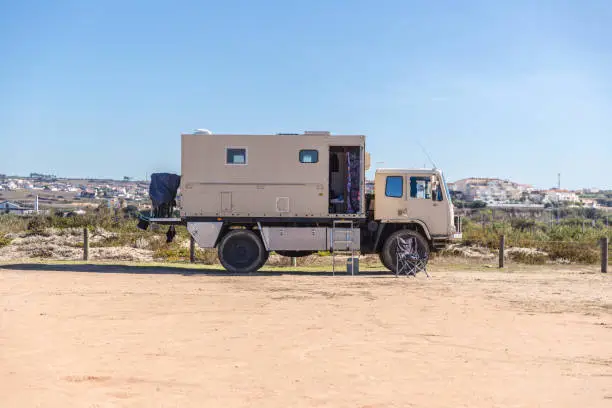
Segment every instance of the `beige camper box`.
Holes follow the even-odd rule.
[[[228,217],[287,218],[291,217],[316,218],[328,217],[359,218],[365,217],[364,195],[366,160],[364,136],[332,136],[327,132],[308,132],[302,135],[234,135],[212,134],[182,134],[182,175],[181,183],[182,205],[182,217]]]
[[[246,273],[256,271],[265,263],[271,250],[283,256],[299,257],[321,250],[336,253],[346,250],[354,260],[356,252],[378,254],[386,267],[397,272],[405,269],[400,264],[410,261],[422,266],[426,264],[430,250],[440,249],[451,240],[460,236],[459,224],[454,216],[452,205],[441,171],[434,169],[377,169],[375,179],[374,193],[365,193],[365,175],[369,165],[369,157],[365,151],[365,135],[332,136],[329,132],[306,132],[302,134],[252,135],[218,134],[203,131],[182,135],[182,174],[180,180],[180,218],[161,218],[153,216],[144,222],[185,225],[196,243],[203,248],[217,248],[220,261],[229,272]]]

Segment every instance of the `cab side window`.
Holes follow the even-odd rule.
[[[387,176],[386,180],[385,191],[385,195],[388,197],[401,198],[403,195],[403,176]]]
[[[431,179],[428,177],[418,177],[414,176],[410,178],[410,197],[418,199],[432,199]]]

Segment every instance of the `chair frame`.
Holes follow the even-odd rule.
[[[420,256],[418,252],[418,240],[414,237],[405,238],[397,237],[396,246],[396,277],[403,273],[407,276],[414,276],[422,270],[429,279],[430,276],[427,271],[428,255]]]

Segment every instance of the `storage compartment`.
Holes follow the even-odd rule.
[[[323,227],[263,227],[261,231],[264,243],[270,250],[294,250],[298,251],[313,250],[327,250],[327,228]]]

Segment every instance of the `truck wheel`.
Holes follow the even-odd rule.
[[[311,255],[315,253],[315,251],[275,251],[277,254],[282,256],[289,257],[303,257]]]
[[[416,249],[420,257],[429,257],[429,247],[428,243],[422,235],[417,232],[410,230],[399,230],[390,235],[384,242],[380,255],[381,261],[385,267],[395,273],[397,268],[396,268],[397,238],[407,239],[412,237],[416,238],[417,247]]]
[[[270,252],[265,250],[265,247],[264,249],[264,255],[262,259],[261,263],[258,267],[257,270],[264,266],[268,260],[269,258]]]
[[[379,258],[384,267],[389,270],[392,270],[392,265],[387,264],[383,252],[381,252],[377,255],[379,255]]]
[[[218,256],[221,263],[226,270],[231,273],[251,273],[257,271],[267,260],[267,252],[261,240],[257,234],[249,230],[232,230],[223,237],[218,247]]]

